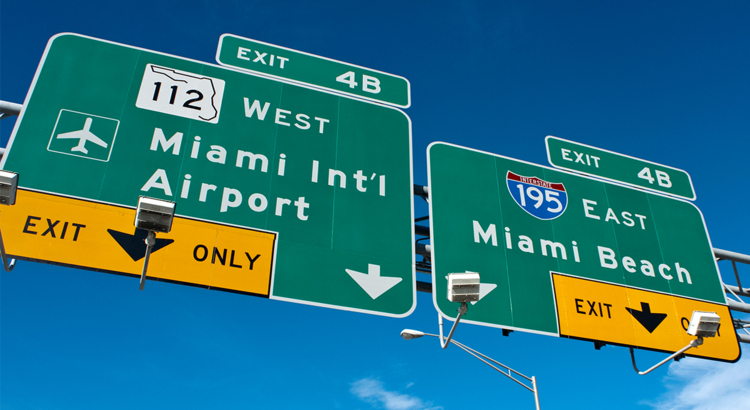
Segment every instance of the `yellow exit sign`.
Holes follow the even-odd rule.
[[[16,205],[3,210],[3,234],[6,240],[6,250],[8,254],[22,259],[40,261],[139,277],[142,270],[145,253],[145,231],[137,231],[133,225],[135,209],[74,199],[19,189]],[[197,220],[178,216],[174,220],[171,231],[167,234],[157,234],[148,269],[148,278],[268,297],[274,270],[276,234],[247,228]]]
[[[705,338],[703,345],[689,351],[687,355],[732,362],[740,358],[740,350],[728,306],[680,297],[564,275],[552,273],[560,332],[560,336],[591,340],[668,352],[676,352],[695,338],[686,333],[693,310],[716,312],[721,318],[719,331],[716,337]]]

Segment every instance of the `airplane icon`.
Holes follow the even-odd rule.
[[[57,139],[79,139],[79,144],[70,150],[85,154],[89,153],[85,146],[86,142],[91,142],[104,148],[108,148],[108,144],[102,140],[90,131],[90,128],[93,120],[90,116],[85,121],[84,128],[81,130],[63,133],[56,136]]]

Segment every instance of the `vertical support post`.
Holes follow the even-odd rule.
[[[9,206],[15,204],[18,184],[18,174],[14,172],[8,171],[0,170],[0,204]],[[2,259],[4,269],[8,272],[12,271],[15,266],[16,260],[14,259],[8,260],[5,250],[4,244],[2,240],[2,234],[0,231],[0,256]],[[0,104],[0,109],[4,109],[4,105]],[[1,100],[0,103],[4,103]]]
[[[9,272],[13,270],[15,266],[16,262],[16,261],[17,260],[13,259],[8,260],[4,246],[4,243],[2,238],[2,234],[0,231],[0,254],[2,258],[3,266],[6,272]]]
[[[741,292],[742,294],[743,290],[736,265],[736,261],[732,260],[732,264],[733,268],[736,278],[738,287],[740,292]]]
[[[150,256],[152,248],[155,244],[155,232],[170,233],[175,211],[175,202],[140,196],[136,212],[134,224],[137,229],[142,229],[148,232],[145,240],[146,246],[146,251],[139,289],[142,291],[144,288]]]
[[[540,404],[539,400],[538,387],[537,385],[535,376],[531,376],[531,381],[533,389],[534,396],[536,408],[536,410],[540,410]]]
[[[451,329],[447,338],[444,338],[443,333],[443,323],[442,316],[438,312],[439,322],[440,342],[443,349],[447,347],[451,341],[452,337],[461,318],[468,310],[467,302],[462,302],[458,310],[459,314],[456,319]]]
[[[146,246],[146,251],[142,273],[140,280],[140,285],[139,290],[143,291],[145,284],[145,280],[147,275],[147,271],[151,250],[155,242],[155,232],[149,231],[146,239],[145,240]]]

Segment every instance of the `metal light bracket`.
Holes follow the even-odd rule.
[[[5,205],[14,205],[15,203],[18,183],[18,174],[14,172],[0,170],[0,204]],[[6,254],[4,243],[2,239],[2,234],[0,231],[0,253],[5,271],[9,272],[13,270],[16,263],[16,259],[9,259]]]
[[[676,352],[655,365],[649,369],[645,371],[639,371],[636,365],[635,359],[634,352],[632,347],[629,348],[630,350],[632,364],[635,371],[640,375],[645,375],[649,373],[655,369],[661,366],[670,360],[675,359],[679,360],[685,351],[689,350],[690,348],[697,347],[703,344],[703,337],[699,337],[692,341],[686,346]]]
[[[452,340],[452,337],[461,318],[468,310],[468,306],[466,302],[462,302],[458,310],[459,314],[456,319],[449,333],[447,338],[444,338],[443,333],[443,320],[442,316],[438,313],[439,323],[439,329],[441,348],[445,349]]]
[[[443,335],[443,317],[438,313],[441,348],[445,349],[451,341],[452,337],[461,318],[468,310],[468,306],[466,302],[470,302],[479,300],[480,277],[479,273],[466,271],[465,273],[450,273],[447,277],[448,282],[447,287],[447,299],[452,302],[460,302],[459,313],[446,339]]]
[[[718,330],[720,318],[715,312],[694,311],[691,318],[688,328],[687,333],[693,336],[697,336],[697,338],[681,349],[669,356],[646,371],[639,371],[636,365],[634,351],[632,347],[629,348],[633,367],[636,372],[640,375],[644,375],[649,373],[672,359],[679,360],[683,357],[684,352],[692,348],[702,345],[704,341],[703,337],[714,337]]]
[[[151,249],[155,244],[155,236],[156,232],[168,233],[171,229],[175,211],[175,202],[140,196],[136,212],[134,224],[136,228],[147,230],[148,234],[145,240],[146,246],[146,251],[139,289],[144,289]]]

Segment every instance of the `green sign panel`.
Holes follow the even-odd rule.
[[[666,166],[559,138],[552,136],[547,136],[546,141],[549,163],[555,167],[627,184],[691,200],[696,199],[691,179],[686,171]]]
[[[692,203],[509,158],[442,143],[433,143],[428,149],[434,300],[436,308],[446,317],[455,317],[458,304],[447,300],[447,276],[452,273],[478,272],[481,279],[480,300],[468,310],[467,321],[485,325],[561,336],[559,325],[564,315],[607,314],[625,316],[629,325],[642,310],[641,304],[617,308],[615,302],[576,295],[569,301],[573,312],[561,312],[555,304],[560,297],[553,285],[552,273],[632,290],[646,290],[653,293],[727,305],[702,214]],[[596,310],[586,310],[593,303]],[[678,317],[674,326],[680,326]]]
[[[175,201],[178,215],[278,233],[271,298],[397,317],[408,315],[414,309],[415,299],[411,157],[411,126],[409,118],[397,109],[361,101],[195,61],[73,34],[61,34],[50,39],[1,166],[19,173],[22,188],[134,208],[140,195]],[[235,243],[235,250],[219,250],[243,258],[243,243]]]
[[[216,59],[219,64],[260,73],[362,98],[406,108],[410,107],[410,84],[406,78],[282,47],[254,40],[227,34],[223,34],[220,39]]]

